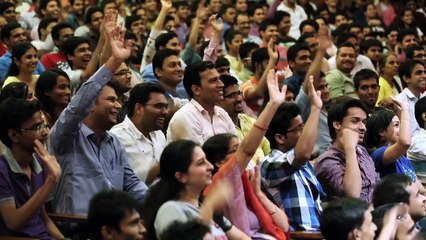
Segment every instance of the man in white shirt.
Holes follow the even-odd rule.
[[[426,184],[426,124],[426,98],[420,98],[415,104],[415,114],[416,120],[420,127],[420,129],[412,138],[411,144],[407,152],[407,157],[410,159],[413,166],[416,174],[420,181],[424,184]]]
[[[290,14],[291,18],[291,26],[290,30],[289,35],[295,39],[299,38],[301,34],[299,28],[300,24],[305,20],[308,19],[307,15],[305,11],[300,5],[296,4],[296,0],[283,0],[281,4],[278,6],[277,11],[284,11]]]
[[[220,79],[219,74],[215,68],[213,63],[209,61],[201,61],[187,66],[184,73],[183,83],[188,95],[192,98],[190,102],[185,105],[176,112],[170,122],[167,131],[167,141],[170,142],[181,139],[185,139],[192,140],[200,144],[202,144],[210,137],[216,134],[223,133],[229,133],[236,134],[235,126],[227,112],[216,104],[224,99],[223,94],[223,89],[224,85]]]
[[[129,111],[123,122],[113,127],[110,132],[117,136],[124,147],[128,155],[130,165],[133,170],[140,180],[150,184],[156,179],[159,172],[159,160],[162,152],[166,145],[165,134],[160,130],[164,128],[165,118],[168,113],[168,103],[165,94],[165,89],[157,83],[142,83],[137,85],[131,90],[127,106]]]

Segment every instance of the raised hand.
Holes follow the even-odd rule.
[[[218,19],[217,14],[214,14],[209,17],[209,21],[212,26],[214,31],[217,33],[221,33],[223,31],[224,27],[223,21],[222,18],[219,17]]]
[[[128,41],[124,42],[124,32],[120,26],[115,26],[112,30],[110,37],[110,42],[112,57],[115,61],[121,61],[120,64],[126,60],[130,55],[132,46],[131,45],[131,41]]]
[[[199,20],[203,20],[204,18],[208,13],[208,9],[205,5],[206,0],[201,0],[199,3],[198,7],[196,11],[196,16]]]
[[[172,7],[172,1],[170,0],[161,0],[161,7],[162,11],[163,9],[167,11]]]
[[[257,162],[256,161],[256,165],[254,168],[254,174],[250,177],[249,181],[250,179],[251,186],[256,195],[258,196],[264,193],[262,192],[261,187],[261,182],[260,167],[260,163],[259,158]]]
[[[107,39],[109,39],[110,34],[112,33],[114,28],[117,24],[118,13],[117,10],[111,9],[110,9],[105,13],[104,20],[101,25],[100,30],[101,33],[104,34]]]
[[[278,104],[284,103],[286,94],[287,86],[284,84],[282,87],[280,92],[280,90],[278,80],[278,74],[276,74],[274,69],[270,69],[268,73],[267,78],[267,84],[270,100],[268,101]]]
[[[342,137],[341,141],[345,149],[355,149],[358,143],[359,139],[359,133],[356,131],[348,128],[344,128],[340,131],[342,131]]]
[[[319,91],[315,91],[314,84],[313,85],[314,79],[314,78],[311,74],[309,77],[308,92],[308,96],[312,107],[313,106],[314,106],[320,109],[322,108],[323,103],[321,99],[321,92]]]
[[[401,112],[403,109],[408,110],[409,108],[409,106],[407,102],[400,100],[394,97],[392,97],[390,98],[393,103],[393,107],[392,109],[399,117],[401,113]]]
[[[61,168],[55,157],[49,154],[42,143],[38,140],[37,139],[33,142],[35,143],[34,150],[35,152],[38,156],[40,160],[42,160],[45,166],[46,175],[46,179],[49,178],[55,182],[55,183],[59,182],[61,174],[62,173]]]
[[[273,39],[271,38],[268,43],[267,45],[268,55],[270,59],[271,60],[275,62],[273,63],[276,63],[279,57],[279,54],[277,50]]]
[[[332,46],[332,42],[329,37],[328,35],[322,34],[318,34],[318,39],[319,49],[323,51],[325,51]]]

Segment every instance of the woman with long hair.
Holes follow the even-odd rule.
[[[382,55],[379,61],[379,71],[380,75],[379,84],[380,88],[378,98],[376,103],[377,107],[383,99],[398,95],[402,91],[402,87],[396,79],[398,75],[398,60],[396,55],[392,53],[387,53]]]
[[[45,71],[40,75],[36,84],[35,90],[35,94],[36,98],[40,101],[42,110],[44,111],[47,120],[51,127],[55,123],[59,116],[68,104],[70,101],[71,94],[70,85],[70,80],[67,74],[61,69],[54,68]]]
[[[22,42],[16,44],[12,46],[12,62],[9,68],[8,75],[3,84],[3,88],[10,83],[15,82],[25,82],[28,86],[29,93],[29,98],[32,98],[34,96],[35,86],[39,75],[33,75],[37,67],[38,59],[37,50],[31,43],[27,42]]]
[[[149,190],[145,205],[143,216],[147,229],[149,239],[153,239],[158,238],[169,225],[176,220],[187,221],[194,218],[198,218],[200,214],[199,203],[199,198],[202,191],[212,183],[212,172],[214,168],[212,164],[207,160],[205,154],[200,146],[192,141],[184,140],[173,142],[164,149],[160,159],[160,180]],[[271,70],[268,76],[267,82],[269,90],[270,99],[268,104],[255,123],[255,130],[251,131],[247,141],[244,141],[236,154],[242,161],[235,162],[241,172],[244,172],[245,168],[259,145],[263,135],[271,120],[275,112],[284,101],[285,97],[285,87],[280,91],[275,73]],[[224,239],[225,235],[229,239],[251,239],[235,227],[231,226],[226,218],[220,217],[214,220],[221,228],[213,227],[217,224],[212,225],[212,234],[218,238]],[[205,197],[202,209],[207,200],[217,194],[210,191]],[[277,210],[274,207],[272,211]]]

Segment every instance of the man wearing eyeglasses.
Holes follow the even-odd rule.
[[[52,190],[59,181],[61,174],[61,168],[55,158],[46,151],[43,144],[47,139],[49,132],[49,127],[44,121],[38,101],[27,101],[26,99],[10,98],[0,104],[0,138],[2,142],[7,148],[0,158],[0,236],[4,235],[26,237],[33,237],[39,239],[63,239],[64,237],[47,215],[44,204],[50,199]]]
[[[161,131],[164,127],[166,117],[168,113],[168,103],[165,94],[165,89],[157,83],[142,83],[136,85],[130,92],[130,96],[127,103],[128,113],[123,122],[114,126],[110,132],[117,136],[125,149],[129,158],[129,164],[139,178],[149,184],[156,179],[159,172],[159,160],[162,152],[166,145],[165,134]]]

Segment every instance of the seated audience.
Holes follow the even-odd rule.
[[[389,97],[395,96],[399,94],[402,90],[402,86],[400,82],[401,81],[397,81],[398,69],[399,64],[396,55],[392,53],[387,53],[382,55],[379,62],[379,70],[380,76],[379,83],[380,89],[379,94],[376,105],[380,105],[381,101]]]
[[[210,230],[210,227],[198,220],[193,220],[185,222],[176,221],[169,226],[164,232],[160,239],[161,240],[174,240],[178,235],[180,240],[207,240],[214,239]]]
[[[415,171],[418,178],[423,184],[426,184],[426,130],[425,132],[426,124],[425,126],[426,118],[426,98],[421,98],[416,102],[415,107],[415,114],[416,120],[420,127],[420,130],[415,134],[413,136],[411,140],[411,144],[407,152],[408,159],[410,159]]]
[[[327,194],[327,198],[331,200],[346,197],[358,198],[367,202],[371,202],[375,184],[379,181],[379,175],[376,173],[374,163],[367,151],[361,144],[363,142],[366,128],[367,113],[363,104],[358,99],[343,99],[335,104],[331,105],[328,111],[328,124],[331,137],[333,141],[328,150],[319,156],[317,164],[315,168],[316,176]]]
[[[94,51],[102,34],[100,33],[101,29],[101,27],[104,17],[104,12],[102,8],[94,6],[89,6],[85,12],[84,21],[85,24],[80,26],[76,29],[75,28],[75,33],[74,35],[78,37],[84,37],[88,39],[89,39],[90,51]]]
[[[363,69],[356,73],[353,79],[354,83],[355,92],[360,100],[366,108],[368,115],[372,114],[376,109],[376,103],[381,89],[379,85],[379,77],[376,72],[370,69]]]
[[[54,44],[57,49],[57,52],[55,52],[43,55],[43,56],[40,61],[46,69],[55,68],[67,61],[66,56],[64,53],[64,43],[66,40],[74,35],[74,31],[70,24],[63,22],[61,22],[54,26],[51,31],[51,36]]]

